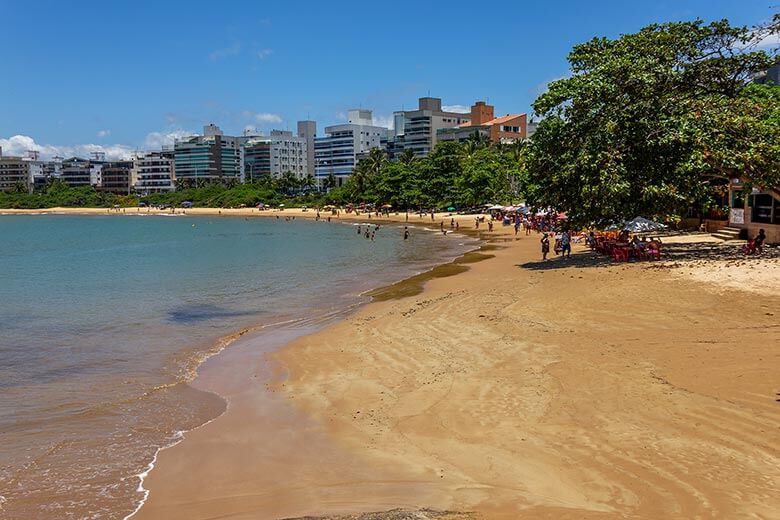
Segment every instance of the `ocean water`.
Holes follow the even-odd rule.
[[[364,300],[360,292],[390,283],[453,257],[474,246],[467,238],[414,229],[410,241],[402,240],[402,226],[382,226],[373,242],[358,234],[354,225],[299,220],[146,216],[0,215],[0,518],[125,518],[142,499],[138,478],[160,448],[176,441],[177,435],[216,417],[225,409],[223,399],[188,386],[202,360],[222,349],[239,330],[265,325],[271,335],[274,324],[315,319],[345,310]]]

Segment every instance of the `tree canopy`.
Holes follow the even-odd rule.
[[[779,86],[751,84],[751,79],[778,62],[776,53],[755,48],[757,39],[778,30],[778,17],[770,25],[759,28],[732,27],[726,20],[706,24],[700,21],[652,25],[614,40],[600,37],[574,47],[568,58],[572,76],[550,83],[548,90],[535,101],[533,110],[543,118],[524,153],[523,186],[530,204],[566,211],[572,221],[585,224],[640,215],[659,217],[684,211],[690,204],[705,204],[713,194],[735,176],[760,187],[780,185],[780,165]]]

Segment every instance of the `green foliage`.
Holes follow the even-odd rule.
[[[545,117],[523,153],[523,188],[531,204],[566,211],[571,219],[580,223],[633,217],[637,215],[652,217],[682,212],[690,204],[706,204],[727,182],[728,178],[739,177],[763,186],[780,185],[779,131],[777,87],[749,85],[751,77],[778,62],[777,57],[750,47],[758,30],[730,26],[726,20],[707,24],[699,21],[653,25],[615,40],[598,38],[574,47],[569,57],[572,77],[550,83],[548,91],[535,101],[534,110]],[[777,27],[759,31],[776,31]]]
[[[389,204],[396,208],[443,208],[451,206],[466,207],[489,202],[511,202],[519,196],[517,189],[520,166],[519,156],[516,152],[519,146],[493,146],[483,137],[478,134],[463,144],[451,141],[440,142],[427,157],[418,158],[409,150],[404,151],[396,162],[388,162],[382,150],[374,150],[358,164],[353,175],[343,187],[328,194],[329,201],[364,202],[378,205]]]

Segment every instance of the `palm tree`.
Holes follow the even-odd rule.
[[[378,176],[382,173],[384,166],[387,161],[387,156],[384,150],[380,148],[374,148],[370,150],[368,157],[363,160],[368,162],[367,168],[370,176]]]
[[[486,148],[490,146],[490,138],[476,130],[466,139],[463,145],[463,151],[466,156],[471,156],[478,150]]]
[[[302,188],[306,190],[313,189],[316,185],[315,179],[313,175],[309,173],[300,182],[301,189]]]
[[[369,166],[369,162],[367,158],[365,158],[359,162],[354,168],[350,179],[356,190],[356,196],[362,196],[363,193],[368,180],[370,176]]]
[[[337,183],[337,180],[334,174],[331,172],[325,179],[323,184],[327,191],[328,191],[336,187]]]
[[[278,182],[279,188],[289,194],[301,185],[297,177],[291,171],[287,171],[283,173]]]
[[[409,165],[415,162],[417,158],[413,150],[409,149],[405,149],[399,156],[399,160],[402,164]]]

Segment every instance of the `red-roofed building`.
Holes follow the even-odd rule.
[[[437,137],[439,141],[449,140],[453,141],[464,142],[476,132],[490,139],[491,143],[510,143],[525,139],[527,135],[527,114],[509,114],[496,118],[494,114],[494,107],[478,100],[471,108],[471,117],[470,121],[453,128],[445,128],[437,130]]]

